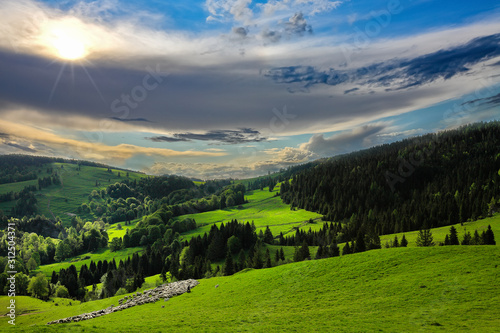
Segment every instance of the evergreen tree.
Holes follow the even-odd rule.
[[[340,250],[336,242],[333,242],[331,246],[330,247],[330,256],[332,257],[336,257],[340,255]]]
[[[266,249],[266,251],[264,259],[264,268],[268,268],[272,267],[272,265],[270,253],[269,249]]]
[[[294,250],[294,256],[293,258],[294,262],[298,262],[304,260],[304,258],[302,256],[302,252],[301,252],[299,247],[296,246]]]
[[[264,242],[271,245],[274,243],[274,237],[269,227],[270,226],[267,226],[264,235]]]
[[[234,274],[234,268],[232,256],[230,251],[228,251],[226,255],[226,257],[224,265],[224,275],[228,276]]]
[[[343,248],[342,253],[342,255],[346,255],[351,253],[351,248],[350,250],[349,242],[346,242],[346,243]]]
[[[455,227],[453,226],[451,226],[450,229],[450,234],[449,241],[450,245],[457,245],[461,244],[459,242],[457,231]]]
[[[392,244],[392,247],[399,247],[399,243],[397,235],[396,235]]]
[[[275,261],[276,263],[279,262],[280,258],[280,252],[278,248],[275,253]]]
[[[242,249],[241,248],[238,258],[238,266],[240,270],[241,270],[247,267],[246,257],[245,255],[245,251]]]
[[[466,231],[464,234],[464,236],[462,240],[461,245],[471,245],[472,240],[472,236],[471,236],[470,232]]]
[[[300,249],[302,260],[309,259],[310,259],[310,253],[307,242],[304,240],[301,248]]]
[[[425,247],[434,246],[433,238],[432,233],[430,229],[420,229],[416,240],[416,245],[420,247]]]
[[[254,255],[253,258],[253,268],[258,269],[264,268],[263,267],[264,262],[263,264],[262,256],[259,250],[256,250]]]
[[[283,247],[281,247],[280,250],[280,259],[284,261],[285,259],[284,250],[283,252]]]
[[[482,245],[483,243],[483,241],[477,230],[475,230],[474,235],[472,241],[472,245]]]
[[[320,244],[316,253],[315,258],[315,259],[319,259],[323,258],[323,246]]]
[[[406,239],[404,233],[403,236],[401,240],[400,246],[403,247],[407,247],[408,243],[408,241]]]
[[[483,244],[486,245],[496,245],[496,240],[495,242],[494,234],[491,228],[491,225],[488,225],[488,228],[484,234],[483,239]]]

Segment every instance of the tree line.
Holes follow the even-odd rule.
[[[356,237],[360,229],[370,230],[372,227],[377,234],[396,233],[454,224],[484,217],[497,210],[500,204],[500,155],[497,150],[500,145],[500,121],[466,126],[456,130],[435,134],[430,134],[337,157],[293,175],[291,180],[282,182],[280,189],[282,200],[294,207],[298,207],[323,214],[326,221],[341,221],[346,224],[344,231],[351,239]],[[395,185],[396,189],[393,193],[387,183],[386,170],[398,170],[402,160],[408,160],[418,155],[421,162],[405,180]],[[422,152],[427,150],[434,152],[424,158]]]

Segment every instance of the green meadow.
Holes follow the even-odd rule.
[[[147,175],[130,171],[128,178],[126,177],[127,171],[112,169],[109,173],[106,168],[87,166],[81,165],[79,170],[77,164],[61,163],[52,163],[43,166],[40,170],[39,177],[43,178],[51,175],[53,173],[47,173],[47,168],[53,168],[53,171],[58,173],[61,181],[61,185],[52,185],[35,193],[38,203],[40,215],[44,215],[49,218],[60,217],[66,227],[69,226],[71,219],[71,214],[76,214],[78,208],[82,203],[87,201],[90,194],[93,190],[99,190],[104,189],[109,185],[121,180],[126,179],[132,180],[147,177]],[[14,191],[18,192],[28,185],[36,185],[38,188],[38,180],[24,182],[5,184],[0,185],[0,193],[5,193],[10,191]],[[7,211],[16,203],[12,201],[10,202],[0,203],[0,209]]]
[[[123,237],[128,229],[133,229],[137,223],[139,221],[143,219],[141,218],[133,220],[131,220],[129,225],[125,225],[124,222],[115,223],[111,225],[107,228],[108,238],[109,236],[109,241],[110,243],[113,238],[122,237]],[[121,230],[117,230],[117,225],[120,224],[122,228]]]
[[[83,254],[61,262],[47,265],[40,266],[38,270],[34,271],[33,274],[39,273],[40,272],[44,274],[49,278],[54,270],[57,272],[62,268],[66,269],[72,265],[74,265],[79,273],[81,267],[85,264],[89,266],[91,261],[98,262],[99,260],[103,261],[105,260],[112,261],[114,258],[118,265],[119,260],[124,260],[136,253],[142,252],[143,248],[141,247],[136,247],[132,248],[128,248],[120,250],[115,252],[111,252],[109,248],[104,248],[99,250],[94,253],[91,252]]]
[[[470,232],[473,237],[474,231],[477,230],[479,235],[488,228],[490,224],[496,238],[497,243],[500,243],[500,214],[496,214],[495,216],[475,221],[456,224],[454,226],[457,230],[459,240],[462,241],[465,232]],[[413,232],[400,233],[380,236],[382,247],[388,242],[391,243],[396,235],[400,242],[404,233],[404,235],[408,242],[408,247],[416,247],[416,241],[419,231],[411,231]],[[434,241],[436,245],[444,241],[447,234],[449,234],[451,226],[445,226],[431,229]]]
[[[194,236],[201,235],[209,231],[212,224],[220,225],[223,222],[228,222],[236,218],[240,223],[247,222],[254,222],[258,232],[269,226],[274,235],[278,235],[281,231],[285,234],[294,230],[294,228],[306,225],[317,225],[318,223],[309,224],[309,220],[312,219],[317,222],[321,219],[321,215],[316,213],[307,211],[302,209],[290,210],[290,206],[282,202],[280,197],[274,196],[279,189],[276,188],[270,193],[267,188],[262,191],[260,190],[250,191],[246,193],[245,197],[249,202],[240,206],[234,206],[219,210],[195,214],[190,214],[176,217],[176,220],[181,220],[187,218],[191,218],[195,219],[199,227],[197,229],[181,234],[188,239]]]
[[[423,248],[396,248],[377,250],[335,258],[300,262],[261,270],[246,270],[232,276],[204,279],[190,293],[175,297],[167,302],[162,301],[132,308],[94,319],[70,324],[44,325],[49,321],[88,312],[117,304],[121,296],[85,303],[57,300],[46,302],[27,297],[17,297],[17,313],[26,315],[16,317],[17,330],[27,332],[57,332],[61,331],[84,332],[162,332],[166,330],[174,332],[366,332],[497,332],[500,325],[500,246],[449,246]],[[0,308],[5,309],[9,298],[1,297]],[[7,327],[7,317],[0,319],[0,327]]]

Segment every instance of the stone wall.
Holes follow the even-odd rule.
[[[127,296],[119,300],[119,305],[117,306],[112,305],[108,308],[87,313],[75,316],[49,322],[48,325],[53,324],[76,322],[95,318],[132,307],[149,303],[154,303],[162,299],[166,301],[171,297],[183,294],[200,283],[196,280],[191,279],[189,280],[185,280],[162,285],[153,289],[135,293],[130,296]]]

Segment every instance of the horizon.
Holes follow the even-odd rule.
[[[102,1],[6,0],[0,9],[4,21],[0,23],[0,94],[0,154],[23,154],[91,161],[153,175],[179,175],[200,179],[243,179],[261,176],[292,166],[478,122],[500,120],[500,3],[488,0],[470,6],[449,1],[360,1],[294,0],[288,1],[208,0],[185,3],[117,0]]]

